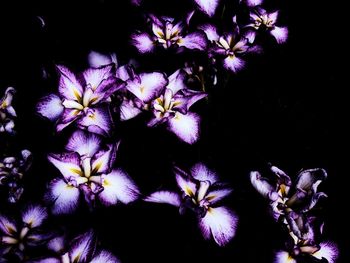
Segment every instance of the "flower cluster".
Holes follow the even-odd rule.
[[[201,232],[205,239],[213,238],[219,246],[224,246],[234,237],[236,230],[238,219],[235,213],[228,208],[221,205],[221,201],[225,198],[232,192],[231,188],[220,182],[216,173],[208,169],[205,165],[198,163],[192,167],[190,175],[175,166],[176,181],[181,191],[180,193],[169,191],[158,191],[151,194],[143,200],[148,202],[161,203],[166,203],[178,207],[181,214],[188,210],[192,211],[196,214]]]
[[[22,186],[21,181],[25,172],[30,168],[32,160],[32,153],[28,150],[21,150],[21,157],[16,157],[10,156],[0,159],[0,186],[4,187],[8,193],[8,201],[11,203],[16,203],[20,198],[24,190]]]
[[[5,92],[4,96],[0,99],[0,133],[5,133],[14,134],[14,129],[15,125],[14,120],[16,116],[16,112],[12,105],[12,103],[13,97],[15,93],[15,89],[12,87],[8,87]]]
[[[275,219],[288,228],[289,237],[286,248],[287,251],[279,251],[276,255],[276,263],[283,263],[288,262],[295,263],[303,256],[307,255],[319,259],[325,258],[329,263],[335,262],[338,252],[336,245],[331,242],[320,241],[320,236],[322,233],[323,224],[317,225],[316,221],[312,212],[321,197],[326,197],[326,194],[318,191],[318,187],[327,176],[326,170],[319,168],[303,170],[297,175],[296,183],[293,184],[291,178],[283,171],[275,166],[271,166],[271,170],[275,177],[275,184],[271,184],[267,178],[262,177],[260,173],[256,171],[251,172],[250,176],[251,182],[255,189],[262,195],[269,200],[272,212]]]

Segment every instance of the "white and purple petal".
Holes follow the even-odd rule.
[[[218,177],[217,174],[202,163],[196,163],[191,169],[191,174],[194,179],[201,181],[208,181],[212,184],[213,184],[218,181]]]
[[[185,115],[180,113],[181,112],[177,112],[175,116],[172,118],[168,120],[168,129],[172,132],[180,139],[186,142],[187,143],[192,144],[196,142],[198,140],[199,136],[199,132],[200,118],[197,114],[193,113],[190,112]]]
[[[90,66],[90,67],[97,68],[114,63],[116,66],[117,64],[117,60],[116,55],[115,53],[109,54],[104,54],[94,51],[90,51],[90,52],[88,55],[88,62]]]
[[[192,49],[205,50],[207,46],[207,40],[205,34],[202,32],[193,32],[195,33],[191,33],[182,38],[178,41],[178,45],[181,46],[185,47],[188,49]]]
[[[338,257],[339,253],[339,251],[337,246],[335,243],[328,241],[320,243],[320,249],[316,252],[312,254],[315,257],[320,260],[325,259],[329,262],[327,263],[335,263]]]
[[[114,162],[116,158],[116,154],[119,146],[119,142],[115,144],[109,144],[107,145],[107,149],[103,149],[97,152],[93,157],[91,162],[91,166],[93,173],[101,174],[102,173],[107,173],[111,169]]]
[[[223,207],[219,207],[215,208],[209,208],[205,216],[199,219],[199,226],[203,235],[205,239],[209,239],[212,236],[217,244],[220,246],[224,246],[235,236],[238,221],[238,217],[232,211],[227,208]]]
[[[36,109],[38,113],[52,121],[56,121],[62,114],[64,110],[61,99],[56,95],[54,94],[50,94],[50,95],[43,97],[38,103],[36,107]]]
[[[210,191],[207,194],[205,198],[212,204],[215,204],[223,199],[232,193],[233,190],[228,188],[224,188],[226,189],[221,189]]]
[[[164,203],[172,205],[178,207],[180,207],[181,201],[181,199],[178,193],[173,192],[169,191],[159,191],[155,192],[143,199],[147,202],[160,203]]]
[[[110,205],[115,204],[119,201],[125,204],[135,201],[139,196],[139,192],[138,188],[134,182],[125,172],[120,169],[117,169],[112,171],[112,172],[108,174],[103,176],[102,185],[104,189],[99,195],[100,200],[106,205]]]
[[[288,31],[287,27],[281,27],[275,26],[270,32],[270,33],[276,40],[278,44],[281,44],[286,42],[288,38]]]
[[[115,66],[114,64],[110,64],[97,68],[90,68],[84,71],[83,74],[84,79],[86,83],[86,85],[90,85],[91,86],[93,91],[94,91],[101,85],[104,80],[106,80],[111,77],[114,77],[115,73]]]
[[[274,263],[297,263],[297,261],[286,251],[278,251],[275,256]]]
[[[14,222],[7,217],[5,216],[0,215],[0,229],[2,233],[6,235],[11,236],[15,233],[17,232],[17,228]]]
[[[81,175],[82,171],[80,165],[80,158],[78,153],[64,153],[60,154],[49,154],[48,156],[48,160],[60,171],[64,178],[68,179],[72,177],[77,177]]]
[[[208,40],[211,41],[218,41],[220,37],[217,31],[217,29],[214,25],[210,24],[205,24],[201,26],[200,25],[199,29],[203,30],[206,35]]]
[[[243,69],[245,65],[245,61],[238,57],[234,55],[229,55],[231,56],[227,56],[223,61],[223,67],[230,71],[234,73],[235,73]]]
[[[40,226],[43,222],[43,221],[47,219],[48,215],[47,210],[46,208],[38,205],[31,205],[25,209],[22,215],[22,221],[30,228],[34,228]]]
[[[247,5],[250,7],[254,7],[262,4],[263,0],[246,0]]]
[[[278,198],[278,193],[276,192],[274,187],[264,178],[261,175],[258,171],[252,171],[250,174],[250,180],[254,188],[262,195],[266,198],[270,199],[272,201],[276,201]]]
[[[87,156],[91,157],[100,149],[101,139],[98,135],[79,130],[75,132],[74,132],[69,139],[68,143],[66,146],[66,150],[74,152],[76,152],[81,156]]]
[[[114,255],[109,252],[105,250],[102,250],[95,256],[93,258],[90,262],[91,263],[120,263],[120,262]]]
[[[83,92],[83,88],[81,84],[76,77],[74,73],[70,71],[67,67],[60,65],[56,66],[60,74],[59,85],[59,86],[58,90],[60,95],[64,98],[70,100],[74,100],[79,101],[82,97]]]
[[[74,211],[77,207],[79,203],[79,199],[80,193],[78,189],[68,184],[62,179],[56,179],[51,182],[49,186],[49,190],[47,196],[46,196],[49,201],[53,202],[52,210],[53,214],[68,214]]]
[[[187,87],[185,83],[186,77],[186,75],[184,71],[180,69],[178,70],[177,70],[172,74],[168,77],[169,82],[166,88],[171,90],[172,92],[172,94],[176,94],[179,90],[187,89]]]
[[[144,102],[148,102],[157,97],[161,91],[168,83],[168,81],[164,74],[159,72],[154,72],[152,73],[141,73],[138,78],[135,78],[132,80],[127,81],[127,85],[126,88],[138,98]]]
[[[88,258],[93,254],[95,248],[94,239],[94,235],[92,231],[88,231],[88,232],[76,238],[75,239],[71,248],[70,249],[69,257],[70,257],[71,262],[89,262]]]
[[[153,51],[155,47],[155,44],[150,35],[146,33],[136,33],[131,36],[132,41],[132,45],[134,45],[140,53],[148,53]]]
[[[312,190],[317,191],[317,187],[323,180],[327,178],[327,173],[324,169],[320,168],[317,168],[313,169],[309,169],[301,171],[298,175],[296,182],[296,188],[299,189],[306,191]]]
[[[142,112],[139,108],[135,106],[134,102],[130,100],[124,100],[120,106],[120,119],[123,121],[125,121],[133,118],[140,114]]]
[[[86,114],[82,118],[78,120],[78,125],[81,129],[85,129],[90,132],[105,136],[109,135],[113,127],[112,117],[108,106],[104,105],[102,105],[102,106],[94,108],[90,108]]]
[[[206,13],[210,17],[214,15],[218,5],[219,4],[219,0],[194,0],[199,7],[202,12]]]
[[[175,169],[176,177],[176,181],[181,190],[188,196],[193,197],[194,197],[197,191],[197,187],[195,183],[190,180],[190,178],[184,178],[182,173],[183,173],[182,171],[176,168]]]

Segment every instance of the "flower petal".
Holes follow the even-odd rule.
[[[278,251],[275,256],[274,263],[297,263],[297,261],[293,258],[292,257],[288,252],[284,251]]]
[[[106,80],[111,77],[114,77],[115,72],[115,66],[114,64],[110,64],[97,68],[90,68],[84,71],[83,74],[84,80],[85,78],[86,85],[90,85],[93,91],[95,91],[101,84],[104,80]]]
[[[183,175],[183,171],[175,167],[176,180],[178,185],[180,188],[187,196],[194,197],[197,191],[197,187],[195,183],[193,182],[188,178],[184,178]]]
[[[99,195],[99,197],[104,204],[109,205],[116,204],[118,200],[125,204],[135,201],[139,197],[139,192],[138,188],[133,181],[125,172],[120,169],[117,169],[108,174],[104,176],[103,180],[102,185],[104,189]]]
[[[153,51],[155,46],[155,44],[150,35],[146,33],[136,33],[131,36],[132,42],[131,42],[137,49],[140,53],[148,53]]]
[[[318,186],[318,184],[322,181],[327,178],[327,173],[324,169],[320,168],[316,168],[314,169],[310,169],[302,171],[298,174],[298,177],[296,181],[296,187],[297,189],[301,189],[305,191],[314,190],[314,192],[318,190],[317,189],[313,189],[314,185]]]
[[[133,101],[124,100],[120,106],[120,119],[123,121],[125,121],[133,118],[140,114],[142,111],[134,105]]]
[[[206,199],[210,201],[211,204],[215,204],[223,199],[232,193],[233,189],[225,188],[226,189],[222,189],[211,191],[208,192],[206,196]]]
[[[244,68],[245,64],[245,61],[240,58],[239,58],[236,56],[229,56],[224,59],[223,64],[224,68],[233,72],[234,73],[235,73]]]
[[[278,198],[278,194],[275,190],[275,188],[265,179],[267,178],[263,178],[260,173],[256,171],[252,171],[250,174],[250,180],[254,188],[262,195],[266,198],[270,199],[272,201],[276,201]]]
[[[64,153],[60,154],[49,154],[48,156],[48,160],[60,171],[64,178],[68,179],[72,177],[77,177],[81,175],[82,171],[80,165],[80,159],[78,153]]]
[[[3,234],[10,236],[11,236],[17,232],[17,228],[14,222],[12,221],[8,218],[4,216],[0,215],[0,230],[1,230]]]
[[[218,181],[218,177],[215,172],[211,170],[206,166],[202,163],[196,163],[191,169],[191,174],[194,179],[201,181],[208,181],[212,184],[213,184]]]
[[[92,231],[88,231],[88,232],[76,238],[75,239],[69,253],[70,255],[71,262],[87,262],[89,257],[91,256],[95,248],[94,239],[94,235]]]
[[[288,31],[287,27],[279,27],[275,26],[270,32],[271,34],[276,40],[278,44],[281,44],[286,42],[288,37]]]
[[[36,109],[38,113],[52,121],[56,121],[62,114],[64,109],[61,99],[56,95],[54,94],[50,94],[50,95],[43,97],[38,103],[36,107]]]
[[[67,214],[72,212],[77,208],[79,201],[79,196],[80,194],[79,189],[67,184],[64,180],[60,179],[55,179],[50,183],[49,187],[49,191],[47,195],[47,197],[50,201],[54,201],[54,203],[52,209],[53,214]]]
[[[47,245],[48,249],[59,254],[64,251],[65,245],[65,240],[63,236],[58,236],[60,237],[56,237],[50,240]]]
[[[78,120],[78,124],[80,128],[85,129],[90,132],[102,135],[103,136],[109,135],[113,127],[112,117],[109,109],[108,106],[104,105],[105,106],[96,107],[98,108],[89,109],[85,116]]]
[[[38,205],[31,205],[23,212],[22,217],[23,222],[28,225],[29,228],[34,228],[40,226],[45,219],[47,219],[48,215],[46,208]]]
[[[90,262],[91,263],[120,263],[120,261],[113,255],[111,253],[104,250],[103,250],[95,256],[94,257]]]
[[[108,65],[112,63],[113,63],[117,65],[116,53],[106,55],[95,51],[90,51],[90,53],[88,55],[88,62],[90,66],[91,67],[98,68],[102,66]]]
[[[210,17],[214,15],[217,7],[219,3],[219,0],[195,0],[195,1],[199,7],[202,12],[206,13]]]
[[[218,41],[220,37],[217,31],[217,28],[213,25],[209,24],[205,24],[201,26],[200,25],[199,29],[203,30],[206,35],[208,40],[211,41]]]
[[[202,50],[206,49],[207,45],[207,40],[205,34],[202,32],[195,32],[187,35],[179,40],[178,45],[181,46],[185,47],[189,49],[195,49]]]
[[[167,79],[166,78],[163,73],[155,72],[151,73],[143,73],[139,75],[139,78],[135,78],[132,80],[127,81],[127,85],[126,88],[138,98],[144,102],[148,102],[158,96],[160,92],[168,83]]]
[[[61,260],[51,257],[53,258],[48,258],[37,260],[31,261],[31,263],[61,263]]]
[[[176,94],[179,90],[186,89],[187,87],[185,84],[185,80],[186,76],[185,72],[183,70],[179,69],[180,70],[176,70],[173,74],[168,77],[169,82],[166,88],[171,90],[173,94]]]
[[[320,260],[324,258],[325,259],[329,262],[327,263],[335,263],[339,253],[337,245],[332,242],[328,241],[326,242],[322,242],[320,245],[320,249],[316,252],[312,254],[315,257]]]
[[[190,112],[185,115],[178,112],[174,115],[176,116],[168,120],[168,129],[172,132],[176,134],[178,138],[179,138],[187,143],[192,144],[196,142],[198,140],[199,136],[199,128],[200,118],[197,114],[193,113]]]
[[[87,156],[92,157],[100,148],[101,140],[100,136],[99,138],[96,134],[89,133],[79,130],[75,132],[74,132],[70,138],[67,145],[66,146],[66,150],[75,152],[79,153],[80,156]]]
[[[160,203],[164,203],[172,205],[178,207],[180,207],[181,201],[179,194],[169,191],[157,191],[159,192],[155,192],[143,199],[147,202]]]
[[[261,5],[263,1],[264,0],[246,0],[247,5],[250,7],[254,7],[258,5]]]
[[[60,65],[56,66],[60,74],[59,85],[58,92],[59,90],[60,95],[66,99],[71,100],[75,100],[79,101],[82,97],[83,91],[83,89],[80,83],[77,79],[74,73],[72,73],[67,67]]]
[[[216,208],[209,208],[209,209],[204,217],[199,219],[199,225],[203,235],[205,239],[209,239],[211,235],[212,235],[216,243],[220,246],[224,246],[233,238],[235,234],[238,221],[238,217],[234,213],[228,209],[224,207],[218,207]]]
[[[116,154],[119,146],[119,142],[115,144],[109,144],[107,145],[107,149],[103,149],[96,153],[91,162],[91,166],[93,173],[101,174],[102,173],[107,173],[111,169],[114,162],[116,158]]]

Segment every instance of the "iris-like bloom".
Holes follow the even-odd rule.
[[[235,73],[244,68],[245,62],[243,56],[250,53],[257,53],[261,52],[261,48],[259,46],[250,44],[246,37],[241,35],[240,32],[239,27],[235,25],[233,31],[222,35],[219,35],[216,27],[207,23],[206,25],[201,26],[201,28],[206,34],[208,39],[211,43],[211,47],[209,49],[209,56],[214,59],[218,59],[223,62],[223,67],[228,70]],[[235,18],[233,18],[233,19],[235,23]]]
[[[93,232],[89,230],[89,232],[77,237],[70,242],[66,242],[65,237],[57,237],[48,242],[48,248],[56,255],[54,256],[31,261],[31,263],[120,263],[120,261],[113,255],[109,252],[105,250],[96,248],[96,238]]]
[[[157,98],[151,103],[154,115],[154,118],[149,122],[148,126],[154,126],[164,122],[170,131],[177,135],[177,137],[186,142],[191,144],[197,141],[199,137],[199,130],[200,116],[195,113],[189,111],[190,107],[199,100],[207,96],[205,92],[195,91],[187,88],[185,82],[186,73],[180,70],[178,70],[169,77],[169,83],[158,98]]]
[[[250,14],[250,22],[252,22],[246,26],[254,30],[249,32],[249,41],[252,43],[255,39],[257,31],[267,32],[273,36],[276,40],[279,45],[287,41],[288,35],[288,31],[287,27],[283,27],[275,26],[278,18],[279,11],[274,11],[276,12],[269,13],[265,10],[259,7],[254,9]]]
[[[204,50],[207,45],[207,41],[205,35],[200,31],[193,32],[191,33],[187,33],[186,24],[183,22],[175,22],[175,18],[165,17],[158,18],[153,15],[150,15],[151,27],[151,33],[143,32],[139,32],[135,33],[131,36],[132,40],[132,43],[137,49],[140,53],[146,53],[153,52],[156,47],[163,47],[164,49],[184,47],[190,49]],[[193,13],[191,13],[186,20],[187,26]]]
[[[3,186],[8,192],[8,201],[11,203],[16,203],[20,198],[24,190],[22,186],[21,181],[25,172],[30,168],[32,161],[32,156],[30,150],[21,150],[21,157],[6,157],[0,160],[0,186]]]
[[[49,154],[48,159],[61,173],[63,178],[53,180],[50,184],[47,198],[53,202],[53,213],[60,214],[73,212],[78,207],[80,195],[83,194],[87,203],[91,205],[97,198],[105,205],[111,205],[115,204],[119,201],[126,204],[137,199],[139,191],[137,187],[130,177],[125,172],[120,169],[114,169],[113,166],[116,156],[116,152],[119,144],[108,144],[105,148],[101,148],[101,140],[98,135],[81,131],[76,131],[70,139],[66,147],[69,152],[61,154]]]
[[[16,116],[16,112],[12,105],[13,96],[16,90],[12,87],[8,87],[5,92],[4,96],[0,99],[0,133],[1,133],[5,132],[10,134],[14,134],[14,128],[15,126],[14,119]]]
[[[75,121],[79,128],[89,130],[87,131],[103,135],[107,135],[111,132],[113,124],[110,112],[108,105],[110,100],[110,96],[116,91],[122,87],[122,82],[115,77],[115,68],[113,64],[97,68],[91,68],[84,71],[81,76],[77,76],[64,66],[57,66],[60,75],[59,86],[59,96],[51,94],[43,98],[37,105],[37,110],[40,114],[49,119],[56,122],[56,128],[59,132]]]
[[[20,220],[16,221],[0,214],[0,260],[1,257],[5,258],[10,255],[19,257],[17,258],[22,261],[24,258],[28,249],[32,247],[36,247],[43,244],[48,240],[49,236],[48,234],[42,232],[41,227],[44,222],[47,218],[47,212],[45,208],[38,205],[29,205],[23,212]]]
[[[180,194],[176,192],[166,191],[161,191],[155,192],[148,196],[144,201],[158,203],[166,203],[174,206],[179,207],[180,213],[184,213],[187,209],[193,211],[197,216],[200,229],[205,239],[213,238],[219,246],[224,246],[234,237],[238,220],[237,216],[228,208],[220,205],[221,201],[231,193],[232,189],[225,186],[218,181],[217,175],[202,164],[196,164],[191,170],[191,174],[188,174],[177,168],[175,170],[177,184],[181,190]]]
[[[276,177],[275,184],[271,184],[267,178],[262,177],[260,173],[256,171],[251,172],[250,176],[251,182],[255,189],[266,198],[269,199],[274,218],[285,225],[289,231],[289,235],[291,240],[288,244],[287,251],[281,251],[276,254],[276,263],[288,262],[295,263],[300,255],[308,255],[320,259],[325,258],[330,262],[334,262],[338,252],[335,244],[328,242],[318,243],[316,233],[322,233],[322,227],[319,227],[318,232],[313,217],[308,214],[316,205],[321,197],[326,197],[326,193],[318,192],[318,186],[327,176],[326,170],[320,168],[310,169],[301,171],[298,175],[294,186],[290,177],[283,171],[275,166],[271,166],[271,170]]]

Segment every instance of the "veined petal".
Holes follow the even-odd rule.
[[[208,192],[205,198],[212,204],[214,204],[220,201],[229,195],[230,195],[233,190],[228,188],[224,189],[221,189]]]
[[[111,64],[97,68],[90,68],[86,70],[83,72],[83,76],[86,82],[86,85],[91,85],[93,91],[95,91],[104,80],[106,80],[111,77],[114,77],[115,72],[115,66],[114,64]]]
[[[194,197],[197,191],[197,187],[195,183],[193,182],[188,178],[184,178],[179,172],[180,171],[175,168],[176,178],[177,183],[180,188],[187,196]]]
[[[193,32],[195,33],[191,33],[180,39],[177,44],[180,46],[183,46],[189,49],[195,49],[202,50],[206,49],[207,45],[207,40],[205,34],[202,32]]]
[[[61,260],[60,260],[56,258],[52,257],[50,258],[41,259],[37,260],[31,261],[31,263],[61,263]]]
[[[217,7],[219,3],[219,0],[195,0],[195,1],[199,7],[202,12],[206,13],[210,17],[214,15]]]
[[[192,144],[196,142],[198,140],[199,136],[199,128],[200,118],[197,114],[193,113],[190,112],[185,115],[178,112],[174,115],[176,116],[168,120],[168,129],[172,132],[176,134],[178,138],[179,138],[187,143]]]
[[[108,107],[105,105],[103,106],[98,107],[91,109],[89,109],[85,116],[78,120],[78,124],[80,128],[85,129],[90,132],[102,135],[103,136],[109,135],[111,131],[113,126],[112,117]]]
[[[274,29],[271,30],[270,33],[276,40],[278,44],[281,44],[286,42],[288,37],[288,31],[287,27],[281,27],[275,26]]]
[[[324,169],[320,168],[316,168],[314,169],[310,169],[302,171],[298,174],[298,177],[296,181],[296,187],[297,189],[301,189],[305,191],[308,191],[312,189],[315,184],[319,185],[317,184],[321,183],[317,181],[322,181],[327,178],[327,173]],[[314,189],[315,191],[318,189]]]
[[[153,51],[155,46],[155,44],[150,35],[146,33],[136,33],[131,36],[132,42],[131,42],[137,49],[140,53],[148,53]]]
[[[80,194],[79,189],[67,184],[64,180],[60,179],[55,179],[50,183],[49,187],[49,191],[47,197],[49,200],[54,202],[52,209],[53,214],[67,214],[72,212],[77,208],[79,201],[79,196]]]
[[[12,221],[8,218],[4,216],[0,215],[0,229],[4,235],[12,236],[17,232],[17,228],[14,222]]]
[[[206,166],[202,163],[196,163],[191,169],[191,174],[194,179],[201,181],[208,181],[212,184],[213,184],[218,181],[218,177],[215,172],[211,170]]]
[[[90,262],[91,263],[120,263],[120,262],[114,255],[107,251],[103,250],[100,252],[95,256],[93,258]]]
[[[108,172],[111,169],[114,162],[116,158],[116,154],[119,146],[119,142],[115,144],[109,144],[107,145],[107,149],[100,150],[100,151],[96,153],[92,160],[92,173],[96,174],[95,173],[99,174]]]
[[[106,55],[95,51],[90,51],[90,52],[88,55],[88,62],[90,66],[90,67],[97,68],[108,65],[112,63],[116,64],[117,66],[117,60],[116,55],[115,53]]]
[[[327,263],[335,263],[339,253],[337,246],[332,242],[328,241],[326,242],[322,242],[320,245],[320,249],[316,252],[312,254],[315,257],[320,260],[324,258],[329,262]]]
[[[47,245],[48,249],[55,252],[59,254],[64,251],[65,245],[65,240],[63,236],[58,236],[60,237],[56,237],[50,240]]]
[[[268,14],[268,18],[272,21],[273,24],[275,24],[278,18],[279,12],[278,10],[272,13]]]
[[[279,183],[282,183],[288,186],[291,186],[292,182],[289,176],[282,170],[275,166],[271,166],[270,169],[278,178]]]
[[[78,237],[74,240],[73,245],[70,250],[69,256],[71,260],[71,262],[87,262],[89,257],[91,256],[95,248],[94,239],[94,235],[92,231],[90,231]]]
[[[140,114],[142,111],[134,105],[133,101],[124,100],[120,106],[120,119],[123,121],[125,121],[133,118]]]
[[[196,91],[188,89],[183,89],[174,96],[174,104],[173,109],[176,110],[180,111],[180,113],[184,114],[188,113],[187,112],[193,104],[207,96],[207,93],[199,91]]]
[[[205,24],[201,26],[200,25],[199,29],[203,30],[206,35],[208,40],[211,41],[218,41],[220,37],[217,31],[217,28],[213,25],[209,24]]]
[[[173,74],[168,77],[169,81],[168,86],[167,84],[166,88],[171,90],[173,94],[176,94],[179,90],[186,89],[187,87],[185,83],[186,74],[185,73],[183,70],[179,69],[180,70],[176,70]]]
[[[143,199],[147,202],[160,203],[164,203],[172,205],[178,207],[180,207],[181,201],[179,194],[169,191],[157,191],[159,192],[155,192]]]
[[[34,228],[40,226],[44,220],[46,220],[48,216],[47,209],[44,207],[37,205],[31,205],[23,212],[22,217],[23,222],[28,225],[29,228]]]
[[[48,160],[60,171],[64,178],[68,179],[67,180],[71,177],[76,177],[81,176],[82,172],[80,165],[80,159],[78,153],[63,153],[61,154],[49,154],[48,156]]]
[[[56,95],[54,94],[50,94],[50,95],[43,97],[38,103],[36,107],[36,109],[38,113],[52,121],[56,121],[62,114],[64,110],[61,99]]]
[[[157,97],[161,90],[168,84],[168,80],[166,78],[163,73],[155,72],[151,73],[143,73],[139,75],[139,78],[135,78],[135,79],[127,81],[127,85],[126,88],[138,98],[144,102],[148,102]]]
[[[66,150],[79,153],[80,156],[87,156],[91,157],[99,150],[101,142],[101,138],[95,134],[89,133],[83,132],[85,131],[77,130],[79,131],[74,132],[70,138],[67,145],[66,146]]]
[[[120,169],[117,169],[104,176],[103,180],[102,185],[104,189],[99,195],[100,200],[107,205],[117,204],[117,201],[121,201],[122,203],[127,204],[136,200],[139,196],[139,192],[138,188],[134,182],[125,172]]]
[[[274,263],[297,263],[297,261],[286,251],[278,251],[275,256]]]
[[[75,100],[79,101],[82,97],[83,91],[83,89],[80,83],[77,79],[74,73],[72,73],[67,67],[60,65],[56,66],[60,74],[59,85],[58,92],[59,90],[60,95],[66,99],[71,100]]]
[[[79,118],[82,113],[82,111],[77,109],[73,109],[67,108],[63,111],[63,113],[59,121],[59,123],[61,123],[67,126],[68,125],[74,121]]]
[[[234,73],[235,73],[244,68],[245,64],[245,61],[240,58],[239,58],[236,56],[228,56],[224,59],[223,64],[224,68],[233,72]]]
[[[211,235],[212,235],[216,243],[220,246],[224,246],[234,237],[236,230],[238,221],[238,217],[234,213],[228,209],[224,207],[218,207],[216,208],[209,208],[209,209],[204,217],[199,219],[199,225],[202,233],[205,239],[209,239]]]
[[[266,179],[267,178],[263,178],[260,173],[256,171],[252,171],[250,174],[250,180],[254,188],[262,195],[266,198],[270,199],[272,201],[276,201],[278,197],[278,194],[275,189]]]
[[[116,73],[115,76],[123,81],[125,81],[129,80],[131,76],[129,72],[130,70],[130,68],[131,66],[127,64],[122,66],[121,66],[116,69]]]

